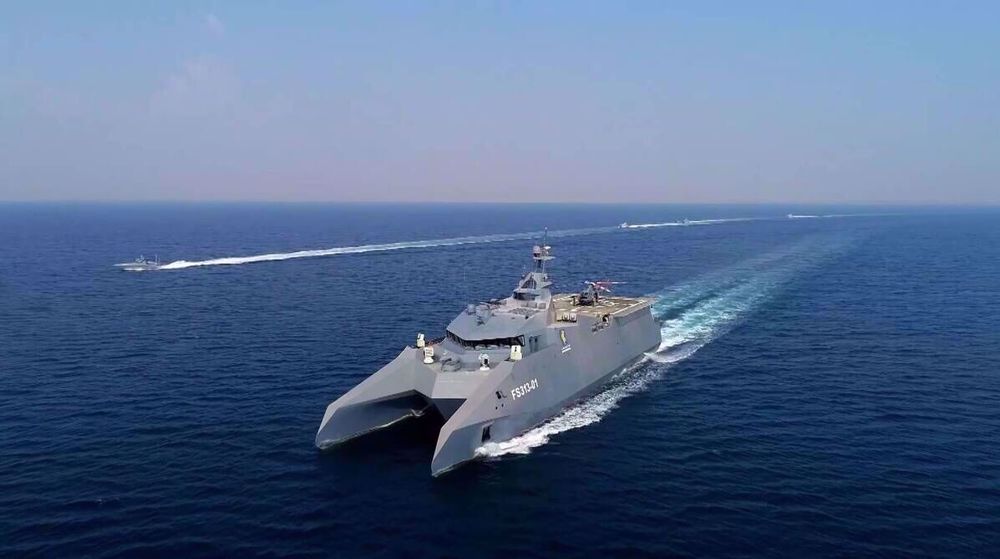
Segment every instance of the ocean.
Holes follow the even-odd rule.
[[[1000,213],[998,209],[660,205],[124,204],[4,204],[0,206],[0,557],[147,557],[254,556],[285,557],[982,557],[1000,550]],[[665,343],[642,363],[617,375],[599,393],[513,440],[487,444],[479,460],[435,479],[429,473],[439,419],[429,414],[321,453],[312,444],[326,405],[393,357],[421,331],[434,338],[466,304],[507,295],[530,262],[530,247],[546,227],[556,259],[550,269],[558,291],[577,291],[585,280],[616,279],[619,294],[653,296]],[[126,273],[112,266],[140,255],[157,255],[167,270]]]

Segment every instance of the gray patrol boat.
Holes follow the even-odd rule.
[[[543,243],[533,248],[534,269],[524,275],[510,297],[469,306],[450,322],[444,337],[428,341],[419,333],[414,347],[407,347],[393,360],[328,406],[315,439],[316,445],[322,449],[434,409],[444,418],[431,464],[431,474],[437,475],[477,456],[476,451],[486,443],[508,440],[549,418],[573,402],[598,390],[610,377],[642,358],[644,353],[655,350],[661,342],[660,328],[650,310],[651,299],[605,295],[611,282],[589,282],[582,293],[552,295],[546,263],[552,259],[551,248]]]
[[[134,261],[116,264],[114,266],[126,271],[151,271],[160,269],[161,265],[159,261],[158,256],[151,260],[147,259],[140,255]]]

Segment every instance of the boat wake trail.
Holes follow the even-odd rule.
[[[667,227],[677,227],[703,225],[708,225],[739,222],[765,220],[774,218],[765,218],[746,217],[742,218],[713,219],[691,220],[687,220],[653,223],[629,224],[625,223],[620,226],[621,229],[641,229]]]
[[[158,267],[157,270],[177,270],[198,267],[247,264],[329,256],[412,249],[480,244],[532,239],[536,239],[544,235],[542,231],[449,238],[351,246],[245,256],[223,257],[196,261],[178,260]],[[711,219],[675,222],[639,224],[547,231],[549,237],[558,238],[618,232],[629,230],[674,226],[697,225],[707,225],[756,220],[761,218],[733,218],[729,219]]]
[[[430,240],[408,241],[392,243],[362,245],[259,255],[219,258],[197,261],[180,260],[161,266],[160,270],[175,270],[195,267],[244,264],[338,255],[357,254],[398,250],[479,244],[540,238],[544,231],[460,237]],[[549,237],[568,237],[604,233],[620,230],[617,226],[592,228],[572,229],[547,232]]]
[[[790,219],[817,219],[838,218],[861,217],[882,217],[903,215],[898,213],[861,213],[859,214],[825,214],[821,215],[803,214],[789,214],[786,216]]]
[[[787,283],[820,263],[846,251],[853,243],[853,239],[846,237],[809,239],[730,268],[657,293],[653,308],[654,316],[663,321],[661,330],[662,342],[657,351],[648,354],[638,363],[620,372],[597,394],[571,406],[556,416],[523,434],[507,441],[488,443],[476,450],[479,456],[490,458],[513,454],[529,454],[532,449],[546,444],[552,436],[598,422],[624,399],[647,389],[651,383],[661,378],[673,365],[690,357],[703,347],[728,332],[765,304]]]

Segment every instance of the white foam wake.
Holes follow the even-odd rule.
[[[788,214],[786,218],[793,219],[818,219],[839,218],[862,217],[882,217],[904,215],[897,213],[857,213],[855,214],[825,214],[821,215],[799,214]]]
[[[174,270],[205,266],[234,265],[305,258],[422,248],[441,247],[501,242],[515,240],[536,239],[542,236],[544,232],[525,232],[519,233],[462,237],[352,246],[248,256],[226,257],[197,261],[178,260],[161,266],[160,270]],[[591,228],[548,231],[549,237],[566,237],[601,233],[619,230],[615,227]]]
[[[372,244],[254,255],[224,257],[193,261],[179,260],[160,266],[157,270],[177,270],[196,267],[245,264],[307,258],[413,249],[494,243],[518,240],[537,239],[544,234],[540,231],[529,232],[396,242],[392,243]],[[738,217],[736,218],[688,220],[655,223],[625,224],[619,226],[599,227],[548,231],[548,235],[555,238],[597,234],[665,227],[717,225],[718,224],[779,219],[764,217]],[[797,217],[852,217],[848,214],[834,215],[825,216],[794,216]],[[889,214],[853,214],[858,216],[865,215],[891,215]]]
[[[306,258],[412,249],[493,243],[518,240],[537,239],[543,235],[542,231],[461,237],[339,247],[257,255],[224,257],[195,261],[179,260],[160,266],[158,270],[176,270],[197,267],[246,264]],[[615,227],[614,226],[548,231],[548,235],[555,238],[608,233],[630,229],[640,229],[656,227],[692,225],[704,225],[753,220],[759,218],[731,218],[729,219],[712,219],[676,222],[639,224]]]
[[[569,407],[558,415],[521,435],[507,441],[486,443],[475,452],[482,457],[497,457],[509,454],[528,454],[534,448],[546,444],[552,436],[598,422],[628,396],[644,391],[650,384],[663,376],[673,365],[690,357],[707,344],[723,335],[760,307],[794,276],[848,246],[844,240],[836,241],[828,239],[822,250],[817,250],[816,243],[801,243],[729,269],[726,274],[717,274],[665,292],[658,296],[661,302],[672,293],[684,293],[700,301],[673,318],[664,321],[661,328],[662,343],[656,352],[648,354],[637,364],[619,373],[596,395]]]
[[[682,221],[681,221],[673,221],[669,222],[652,223],[634,224],[624,224],[620,227],[623,229],[644,229],[648,228],[671,227],[684,226],[688,224]]]
[[[813,238],[806,238],[789,245],[775,249],[762,255],[748,259],[724,269],[704,274],[690,281],[666,288],[651,295],[656,299],[651,308],[656,317],[665,317],[676,311],[684,309],[699,301],[709,298],[727,288],[780,267],[790,261],[794,264],[795,259],[813,250],[822,250],[822,243]]]
[[[628,224],[624,224],[619,228],[626,229],[640,229],[670,227],[679,227],[697,225],[707,225],[736,222],[755,221],[769,218],[741,217],[743,218],[710,219],[674,221],[653,223]]]

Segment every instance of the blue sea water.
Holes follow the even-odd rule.
[[[986,210],[740,206],[122,205],[0,204],[0,556],[125,556],[508,557],[641,556],[920,557],[996,555],[1000,543],[1000,211]],[[658,297],[654,310],[663,324],[664,346],[641,365],[617,376],[605,389],[517,439],[483,448],[483,458],[437,479],[428,475],[439,419],[426,416],[321,453],[312,441],[326,405],[390,359],[420,331],[437,334],[466,303],[506,294],[527,264],[531,239],[517,234],[549,228],[557,259],[551,269],[559,291],[577,290],[585,279],[620,279],[622,293]],[[111,268],[141,253],[180,264],[173,270],[132,273]],[[284,259],[290,252],[355,246],[346,254]],[[277,254],[266,262],[211,265],[214,258]],[[688,218],[701,224],[619,229],[617,223],[664,224]],[[786,213],[831,217],[788,219]]]

